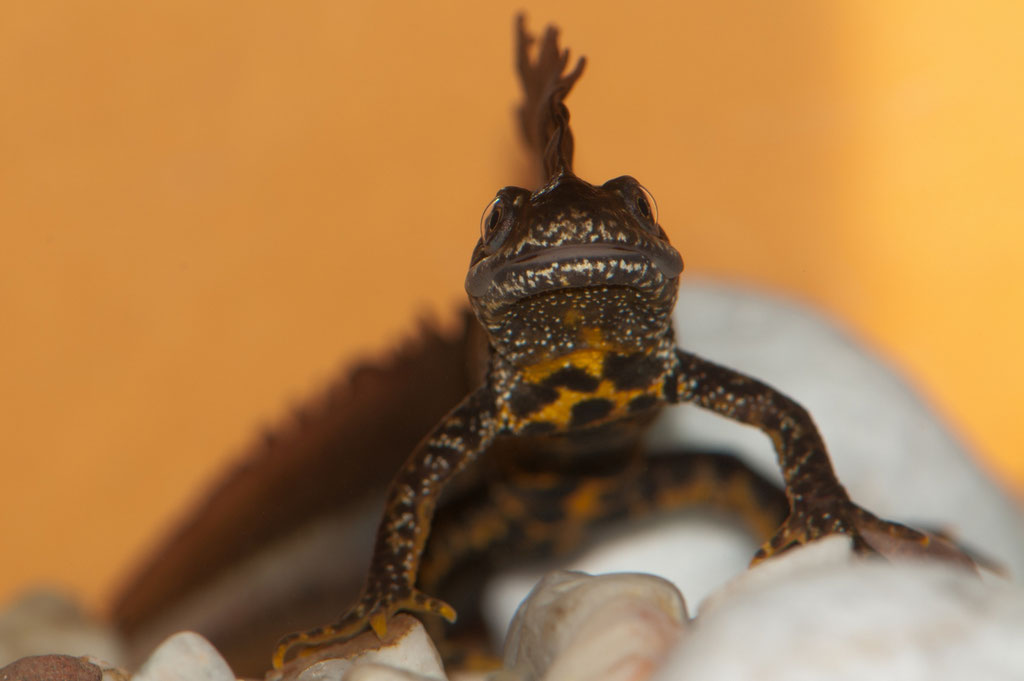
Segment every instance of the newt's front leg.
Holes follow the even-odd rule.
[[[973,560],[949,542],[933,534],[917,531],[900,524],[880,519],[851,501],[846,491],[835,476],[823,441],[809,414],[796,402],[764,383],[681,350],[676,350],[677,363],[666,387],[666,396],[670,401],[691,402],[734,420],[758,427],[772,439],[784,480],[790,514],[777,532],[756,554],[755,562],[790,548],[830,534],[842,533],[851,536],[855,550],[861,553],[878,553],[886,556],[927,555],[958,563],[973,569]]]
[[[434,508],[445,484],[490,444],[498,430],[493,392],[485,386],[470,395],[454,408],[418,447],[398,472],[389,489],[385,511],[377,532],[373,556],[366,584],[356,604],[336,624],[290,635],[280,640],[273,657],[274,668],[280,668],[292,652],[321,647],[353,637],[369,627],[381,638],[385,636],[389,619],[399,611],[437,614],[452,622],[457,614],[451,606],[416,589],[415,584],[422,554],[430,529]]]

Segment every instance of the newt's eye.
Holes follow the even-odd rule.
[[[489,238],[494,232],[500,223],[504,212],[504,207],[501,197],[497,197],[489,204],[482,215],[480,224],[481,232],[481,240],[487,242]]]
[[[653,225],[657,225],[658,219],[656,201],[649,191],[641,185],[637,185],[638,191],[635,198],[636,206],[637,210],[641,217],[652,223]]]
[[[618,194],[624,203],[624,207],[632,215],[643,230],[661,238],[665,237],[658,224],[658,214],[656,201],[649,191],[633,178],[629,176],[621,176],[605,182],[603,187]]]
[[[500,247],[509,232],[511,212],[511,206],[506,198],[499,194],[487,207],[481,217],[480,225],[481,235],[481,242],[489,252]]]

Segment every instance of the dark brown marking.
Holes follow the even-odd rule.
[[[570,390],[587,393],[594,392],[600,384],[600,379],[593,376],[588,373],[582,368],[574,366],[570,366],[561,368],[543,381],[542,385],[553,388],[558,387],[564,387]]]
[[[664,400],[668,402],[676,402],[680,400],[678,393],[678,375],[674,372],[665,377],[662,394]]]
[[[611,352],[604,360],[603,371],[603,376],[611,381],[617,389],[624,390],[641,388],[651,385],[663,371],[663,363],[656,358],[646,353],[637,353],[626,355]]]
[[[557,428],[556,424],[546,421],[531,421],[527,423],[520,429],[519,434],[523,436],[531,436],[546,435],[554,432]]]
[[[659,399],[654,395],[648,394],[644,394],[630,400],[627,406],[631,413],[641,412],[654,407],[659,403]]]
[[[603,398],[594,398],[581,401],[573,405],[571,410],[570,427],[575,428],[585,426],[601,419],[609,414],[614,409],[614,403],[610,400]]]
[[[513,388],[509,398],[509,405],[513,414],[519,417],[523,417],[535,412],[544,406],[553,402],[558,398],[559,393],[555,388],[524,382]]]

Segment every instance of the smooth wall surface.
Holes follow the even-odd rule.
[[[0,601],[32,583],[55,581],[100,607],[120,576],[249,440],[354,357],[384,352],[429,311],[445,318],[458,300],[480,213],[499,187],[528,181],[527,162],[512,124],[518,92],[512,65],[512,16],[524,3],[201,2],[196,0],[82,2],[6,3],[0,28],[0,417],[4,444],[0,482]],[[553,20],[563,27],[565,44],[590,58],[586,73],[569,100],[577,142],[577,170],[593,182],[629,172],[658,198],[662,222],[686,259],[688,275],[713,275],[792,295],[827,311],[891,360],[920,388],[1009,488],[1024,489],[1022,443],[1024,212],[1019,192],[1024,181],[1022,4],[753,2],[596,3],[525,2],[533,29]]]

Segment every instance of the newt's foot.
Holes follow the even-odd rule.
[[[392,616],[401,611],[417,614],[436,614],[453,623],[456,618],[455,610],[446,603],[414,589],[404,595],[399,594],[380,596],[373,594],[364,595],[357,604],[335,624],[285,636],[278,644],[273,655],[272,662],[275,669],[280,669],[289,659],[306,656],[317,650],[351,639],[368,629],[372,629],[379,639],[383,640],[387,634],[388,623]]]
[[[937,534],[915,530],[901,524],[881,519],[850,501],[845,500],[830,504],[825,508],[793,510],[773,537],[761,547],[752,560],[752,565],[795,546],[832,534],[844,534],[852,538],[854,551],[861,554],[874,554],[889,558],[927,558],[947,561],[973,571],[978,570],[975,562],[963,551],[947,539]]]

